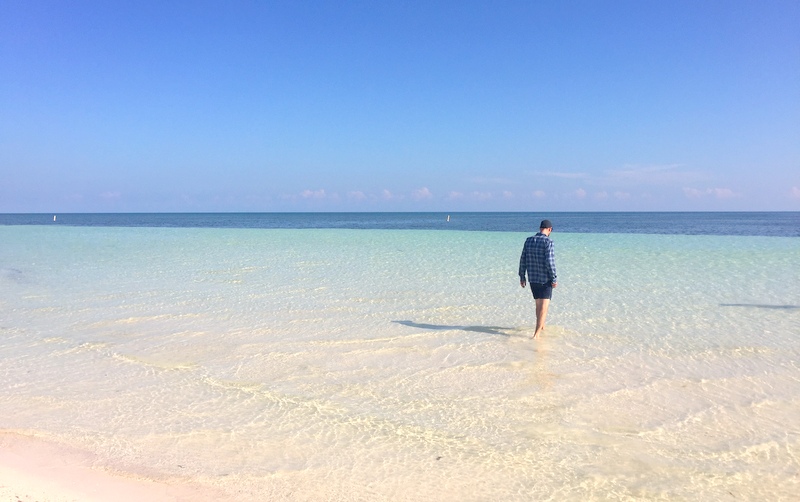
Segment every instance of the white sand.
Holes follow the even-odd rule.
[[[192,485],[205,497],[213,487],[242,502],[484,501],[573,500],[796,500],[800,481],[800,400],[798,318],[800,239],[712,236],[559,234],[556,253],[564,275],[548,316],[549,325],[542,341],[531,342],[532,298],[515,275],[524,234],[478,232],[18,227],[0,227],[0,265],[13,271],[0,281],[0,429],[91,452],[55,455],[61,462],[52,466],[48,452],[27,468],[13,457],[4,476],[12,500],[103,500],[97,475],[116,484],[149,478],[162,484],[136,483],[106,490],[141,500],[179,500],[178,487]],[[154,495],[129,496],[134,489],[152,490]]]
[[[150,501],[155,502],[202,501],[220,500],[220,496],[212,489],[208,490],[193,486],[154,481],[105,471],[91,466],[92,460],[91,455],[21,435],[5,433],[0,435],[0,502],[99,502],[103,501],[126,502]]]

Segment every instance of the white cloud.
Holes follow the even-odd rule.
[[[533,192],[533,196],[536,198],[544,198],[546,195],[544,191],[540,190],[537,190]]]
[[[739,196],[734,191],[728,188],[710,188],[703,190],[687,187],[683,188],[684,195],[688,198],[699,198],[709,196],[719,199],[727,199]]]
[[[800,199],[800,188],[793,186],[790,193],[792,198]]]
[[[478,201],[483,201],[492,199],[492,194],[489,192],[480,192],[476,191],[471,194],[471,198]]]
[[[614,197],[617,199],[622,200],[626,200],[631,198],[631,194],[627,192],[618,191],[614,193]]]
[[[452,191],[448,194],[447,199],[450,200],[458,200],[463,198],[464,194],[460,192],[454,191]]]
[[[424,200],[430,199],[434,196],[427,187],[423,187],[416,190],[412,193],[412,198],[416,200]]]
[[[689,198],[698,198],[703,196],[705,192],[702,191],[694,188],[684,187],[683,190],[685,196]]]
[[[579,188],[573,193],[580,199],[582,199],[586,197],[587,193],[583,188]]]
[[[681,170],[682,164],[671,164],[667,165],[652,165],[648,166],[630,165],[626,165],[619,169],[613,169],[607,171],[609,181],[617,183],[622,182],[640,184],[690,183],[708,179],[707,175],[700,172]]]
[[[306,189],[300,194],[302,198],[309,199],[322,199],[326,198],[326,193],[324,189],[314,190],[314,191]]]
[[[368,197],[361,191],[352,191],[347,193],[347,198],[351,200],[366,200]]]
[[[735,197],[738,195],[730,189],[726,188],[715,188],[710,190],[711,194],[713,194],[716,198],[721,199],[725,199]]]
[[[120,198],[121,197],[121,193],[117,191],[108,191],[100,194],[100,198],[107,200],[116,200]]]
[[[595,193],[594,198],[597,200],[604,200],[608,199],[609,194],[605,191],[603,191]]]
[[[389,190],[385,189],[381,191],[381,198],[385,200],[391,200],[395,198],[395,196]]]
[[[512,192],[508,191],[503,191],[502,196],[505,199],[512,199],[514,198],[514,194]]]

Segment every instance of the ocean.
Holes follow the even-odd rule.
[[[393,213],[155,213],[28,214],[0,214],[0,225],[49,225],[54,223],[70,226],[213,228],[309,228],[496,231],[529,232],[545,217],[555,219],[558,232],[577,233],[627,233],[701,235],[748,235],[800,237],[800,212],[648,212],[578,212],[537,214],[516,212],[408,213],[397,212]]]
[[[433,500],[796,500],[800,480],[800,213],[451,213],[394,213],[292,213],[288,214],[116,214],[0,215],[0,428],[92,453],[102,467],[156,479],[180,479],[220,489],[234,500],[426,501]],[[530,290],[520,288],[516,271],[523,242],[544,217],[553,220],[558,279],[542,340],[531,340],[535,318]]]

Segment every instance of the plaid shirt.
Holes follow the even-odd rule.
[[[519,271],[520,280],[525,282],[525,276],[527,271],[528,283],[533,284],[543,284],[556,283],[557,279],[553,243],[551,239],[540,232],[535,235],[527,238],[520,258]]]

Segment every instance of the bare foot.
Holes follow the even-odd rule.
[[[540,334],[543,330],[543,328],[541,328],[536,330],[532,338],[534,339],[538,339]]]

